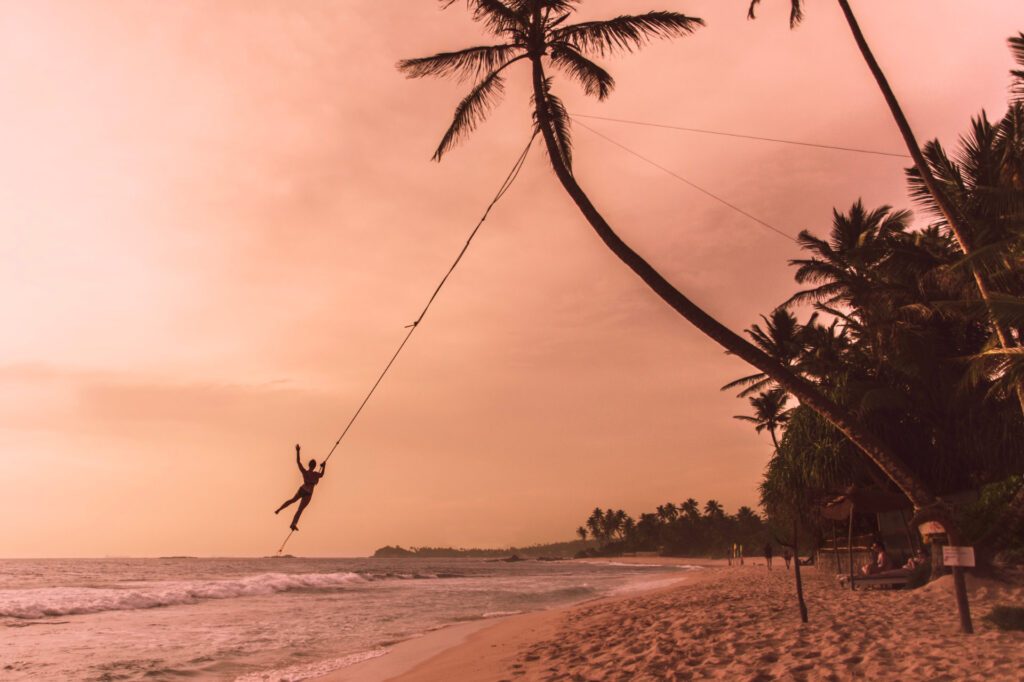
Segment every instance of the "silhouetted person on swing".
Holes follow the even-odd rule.
[[[308,469],[302,467],[300,456],[300,446],[296,444],[296,463],[303,477],[303,483],[293,497],[281,505],[274,513],[275,514],[299,500],[299,505],[290,526],[292,531],[298,531],[297,523],[304,510],[309,503],[315,486],[325,473],[326,461],[320,465],[321,472],[315,471],[317,463],[315,459],[309,460]]]

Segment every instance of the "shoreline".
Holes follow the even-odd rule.
[[[566,560],[572,562],[677,566],[698,566],[706,570],[698,571],[652,573],[650,579],[635,584],[636,588],[536,611],[457,623],[402,641],[389,648],[388,653],[311,679],[321,682],[384,682],[390,680],[421,680],[460,679],[460,675],[467,674],[461,653],[468,647],[474,650],[486,649],[489,654],[486,663],[493,663],[494,654],[501,658],[514,652],[517,645],[527,644],[538,636],[553,631],[566,613],[586,605],[627,600],[703,582],[725,560],[643,556]],[[445,659],[454,655],[456,660],[449,663]]]
[[[339,682],[527,681],[548,682],[571,679],[602,680],[727,679],[766,680],[873,679],[1016,680],[1024,666],[1024,631],[1001,631],[984,617],[997,605],[1024,606],[1024,581],[1000,582],[968,576],[968,587],[976,634],[961,634],[949,575],[916,590],[852,590],[840,588],[834,577],[809,567],[802,572],[810,622],[802,624],[797,614],[793,573],[779,566],[769,571],[763,561],[739,567],[713,561],[706,571],[688,573],[674,584],[631,593],[602,597],[542,611],[456,626],[396,645],[389,654],[317,679]],[[657,563],[650,557],[627,558],[627,563]]]

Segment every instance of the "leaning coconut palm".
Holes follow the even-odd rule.
[[[917,508],[930,505],[935,497],[894,452],[854,417],[819,391],[815,387],[720,323],[678,290],[618,236],[578,184],[572,172],[572,149],[569,113],[554,92],[549,67],[579,82],[586,93],[603,100],[615,85],[611,75],[591,58],[636,50],[653,39],[685,36],[702,25],[702,20],[674,12],[656,11],[634,16],[620,16],[609,20],[568,23],[580,0],[466,0],[474,18],[504,42],[402,61],[397,66],[410,77],[438,76],[473,78],[477,83],[456,108],[453,122],[442,138],[433,158],[440,159],[455,143],[475,128],[502,93],[506,68],[523,60],[531,66],[534,128],[543,138],[551,165],[560,183],[606,246],[672,308],[731,353],[771,376],[780,386],[823,415],[864,451],[898,485]],[[456,0],[443,0],[443,7],[451,6]]]
[[[874,55],[847,0],[837,0],[864,60],[873,76],[884,97],[927,192],[933,197],[935,204],[964,254],[970,258],[975,248],[970,233],[963,221],[957,214],[954,205],[932,173],[901,106]],[[990,318],[1000,346],[1004,348],[1014,348],[1017,344],[1011,333],[991,312],[991,287],[982,269],[970,264],[970,270],[981,298],[990,310]],[[803,0],[791,0],[790,24],[793,28],[803,20]],[[747,17],[755,19],[755,8],[762,0],[750,0]],[[1022,412],[1024,412],[1024,388],[1019,387],[1017,393]],[[1011,48],[1017,53],[1018,45],[1024,51],[1024,46],[1017,43],[1015,38],[1011,38]]]

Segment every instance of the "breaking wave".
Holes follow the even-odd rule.
[[[329,659],[308,664],[295,666],[278,670],[271,670],[247,674],[236,678],[234,682],[297,682],[308,679],[323,676],[333,671],[345,668],[387,654],[387,650],[383,648],[379,648],[353,654],[339,658]]]
[[[121,588],[68,587],[0,590],[0,617],[28,619],[109,611],[144,609],[194,603],[207,600],[266,595],[293,590],[333,590],[368,581],[358,574],[350,572],[297,574],[267,573],[226,580],[192,581],[170,581],[139,584]]]

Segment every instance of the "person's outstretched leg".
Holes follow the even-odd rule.
[[[285,508],[302,498],[302,493],[300,489],[293,497],[282,504],[274,513],[276,514]]]
[[[311,499],[311,496],[301,496],[301,500],[292,521],[290,528],[294,531],[298,531],[297,523],[305,508],[309,503]]]

